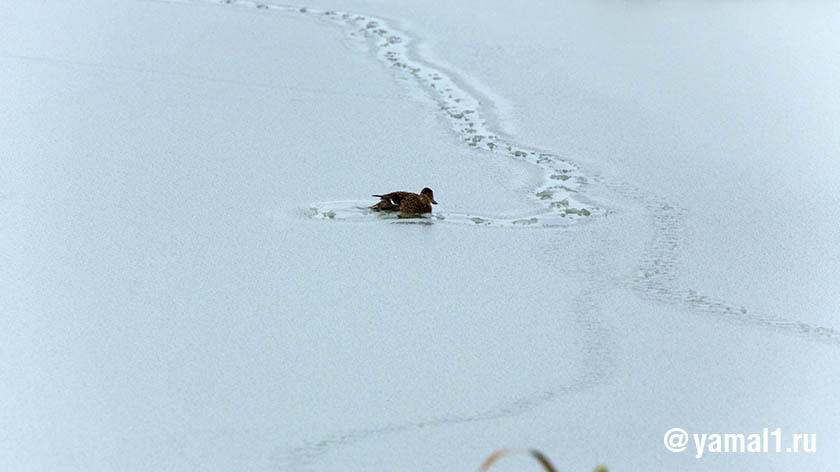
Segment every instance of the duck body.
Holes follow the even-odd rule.
[[[419,194],[401,191],[392,192],[387,194],[372,196],[380,198],[379,202],[371,206],[370,209],[377,211],[399,212],[411,214],[418,214],[429,213],[432,211],[431,204],[438,204],[434,199],[432,190],[428,188],[424,188]]]

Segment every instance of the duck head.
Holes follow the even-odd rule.
[[[434,199],[433,192],[430,188],[426,187],[421,190],[420,195],[424,195],[425,196],[429,199],[431,203],[436,205],[437,203]]]

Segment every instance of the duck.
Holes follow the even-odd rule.
[[[381,211],[400,212],[410,214],[432,213],[432,204],[437,205],[433,192],[430,188],[426,187],[421,190],[419,194],[402,191],[398,191],[380,195],[373,195],[371,196],[380,198],[380,201],[369,208],[375,211]]]

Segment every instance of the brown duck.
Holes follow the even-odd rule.
[[[381,195],[372,195],[375,197],[380,197],[380,201],[370,207],[373,211],[390,211],[415,214],[429,213],[432,211],[431,204],[438,204],[434,199],[433,192],[430,188],[423,188],[419,194],[407,192],[399,191]]]

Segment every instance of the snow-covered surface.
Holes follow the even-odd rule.
[[[836,319],[840,301],[840,93],[833,82],[840,74],[840,10],[832,2],[681,2],[488,2],[339,0],[290,6],[267,2],[48,0],[0,3],[0,448],[3,470],[472,470],[499,447],[538,447],[563,470],[588,470],[600,462],[615,470],[827,470],[839,464],[840,325]],[[819,435],[816,454],[673,454],[664,449],[661,436],[672,426],[695,432],[753,432],[765,427]],[[369,194],[431,186],[440,205],[425,219],[394,219],[365,212]],[[521,470],[534,465],[509,458],[497,470]]]

